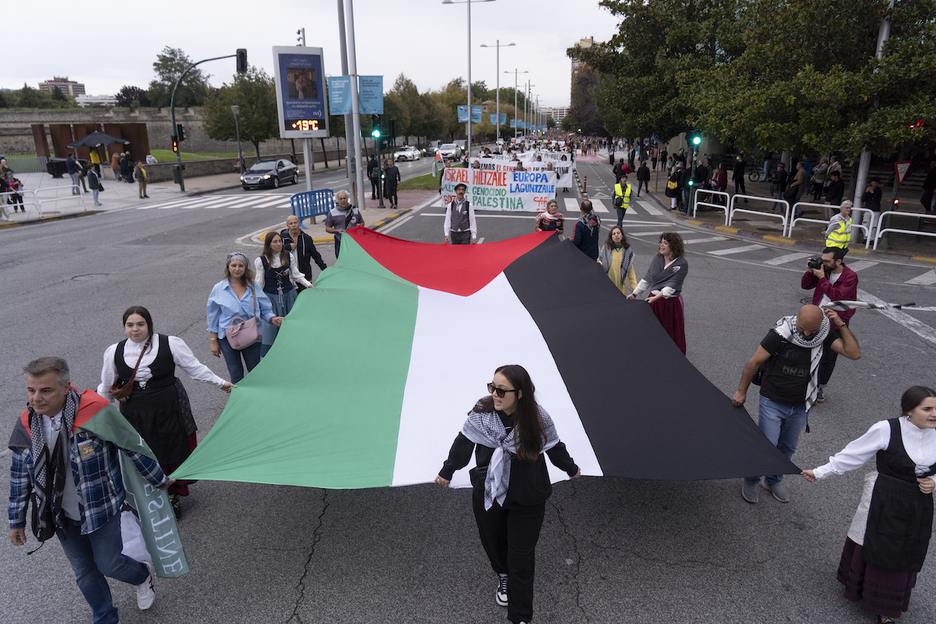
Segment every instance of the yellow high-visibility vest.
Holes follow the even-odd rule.
[[[622,188],[621,184],[617,183],[614,188],[615,198],[619,196],[623,196],[623,206],[620,207],[625,210],[629,207],[631,197],[632,187],[630,184],[626,184],[626,190]]]
[[[850,242],[852,223],[852,218],[848,217],[845,221],[839,222],[836,228],[828,235],[826,242],[826,247],[834,247],[847,248]]]

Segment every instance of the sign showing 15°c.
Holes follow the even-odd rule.
[[[329,136],[328,119],[323,56],[321,48],[290,46],[277,46],[273,48],[274,60],[274,73],[280,134],[282,138],[324,138]]]

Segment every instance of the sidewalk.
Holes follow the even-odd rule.
[[[115,180],[111,168],[102,168],[101,181],[105,190],[99,193],[100,206],[93,206],[92,192],[83,192],[77,196],[72,194],[70,177],[54,178],[47,173],[30,173],[16,174],[23,184],[22,196],[27,212],[13,212],[11,204],[3,206],[7,215],[0,214],[0,229],[88,215],[100,212],[136,206],[141,202],[160,202],[187,197],[192,197],[224,189],[240,187],[239,173],[231,173],[185,178],[186,191],[182,192],[172,181],[162,181],[149,184],[146,189],[149,199],[140,199],[137,182],[129,183]],[[340,166],[337,161],[329,161],[329,168],[325,168],[324,163],[318,162],[311,173],[312,177],[322,173],[345,170],[345,160]],[[304,175],[297,187],[297,193],[304,190]]]
[[[726,226],[726,211],[707,207],[685,216],[678,212],[670,212],[670,198],[665,195],[666,179],[662,173],[656,186],[656,172],[651,172],[650,191],[649,196],[665,209],[670,220],[705,229],[810,251],[822,250],[825,242],[825,225],[817,223],[796,222],[791,237],[784,236],[780,211],[772,212],[770,202],[752,200],[739,207],[764,214],[735,213],[730,226]],[[936,263],[936,237],[887,232],[875,251],[872,244],[866,250],[862,230],[853,229],[852,241],[849,247],[849,257],[877,257],[882,259]],[[906,215],[892,217],[889,227],[932,233],[936,233],[936,220],[917,218],[924,213],[917,195],[897,192],[900,204]],[[762,181],[755,183],[745,180],[746,195],[771,198],[770,184]],[[804,213],[805,218],[825,220],[824,209],[816,207],[806,207]],[[885,188],[882,204],[888,205],[890,200],[890,188]],[[728,192],[733,197],[733,184],[729,179]],[[636,178],[629,178],[636,190]],[[607,152],[604,152],[604,162],[607,163]],[[885,250],[885,240],[889,248]]]

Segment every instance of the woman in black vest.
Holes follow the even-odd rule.
[[[891,622],[908,609],[911,591],[924,561],[932,531],[934,478],[936,471],[936,389],[914,385],[904,393],[901,400],[901,417],[880,421],[830,459],[828,463],[813,470],[806,470],[801,474],[810,482],[857,468],[876,456],[877,471],[866,475],[864,491],[847,536],[837,574],[838,580],[845,586],[844,595],[850,600],[859,602],[862,609],[878,615],[877,622]]]
[[[659,251],[651,261],[647,273],[627,299],[646,297],[646,301],[651,304],[651,309],[667,333],[685,356],[686,346],[683,300],[681,296],[684,281],[688,273],[688,263],[684,256],[684,244],[680,234],[673,232],[665,232],[660,236]]]
[[[164,472],[169,475],[187,458],[196,445],[196,427],[186,391],[174,373],[177,365],[193,379],[212,383],[228,393],[233,385],[216,375],[195,357],[184,341],[177,337],[154,333],[152,319],[148,310],[141,306],[132,306],[123,313],[123,325],[127,339],[112,345],[105,351],[98,394],[118,400],[119,409],[154,452]],[[168,490],[173,509],[177,518],[181,516],[178,497],[188,495],[188,481],[176,481]]]
[[[313,288],[312,283],[299,271],[295,252],[286,252],[281,234],[274,231],[266,233],[262,255],[255,260],[255,285],[266,293],[272,304],[274,316],[285,317],[292,308],[298,295],[297,283],[305,288]],[[261,327],[262,338],[261,357],[265,356],[272,346],[280,328],[270,323],[263,323]]]

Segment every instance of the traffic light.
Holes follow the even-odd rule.
[[[172,151],[177,154],[179,153],[178,137],[176,135],[172,135],[171,139],[172,141]]]
[[[696,132],[690,135],[689,141],[694,148],[698,148],[702,142],[702,138],[700,133]]]
[[[236,69],[237,73],[241,74],[246,73],[248,69],[247,62],[247,49],[236,49]]]
[[[177,124],[177,140],[180,142],[186,140],[185,128],[183,124]]]
[[[380,118],[380,114],[372,114],[372,135],[375,139],[379,139],[381,137]]]

